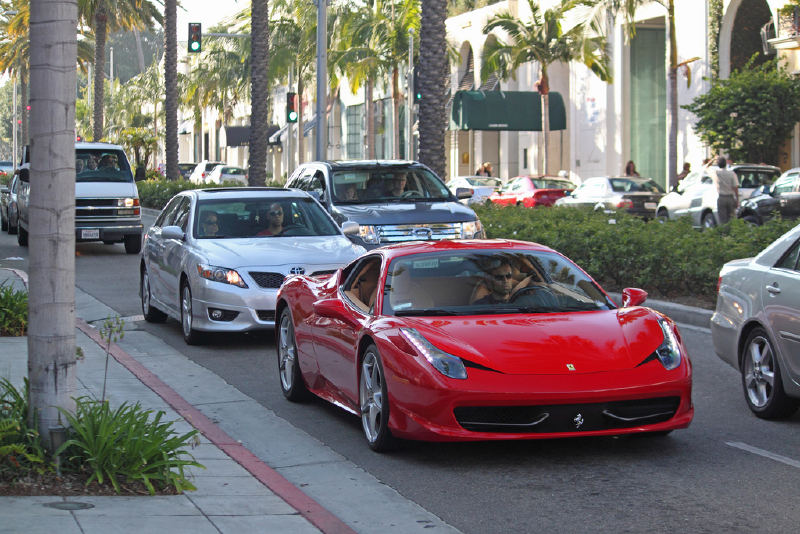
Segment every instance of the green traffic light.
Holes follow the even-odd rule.
[[[191,45],[192,50],[196,51],[199,50],[200,46],[201,45],[197,42],[192,42]]]
[[[290,111],[288,115],[288,118],[289,122],[296,122],[297,120],[297,112],[293,111]]]

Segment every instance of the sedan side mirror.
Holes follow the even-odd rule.
[[[622,303],[623,307],[627,307],[638,306],[644,303],[648,296],[647,292],[641,289],[635,288],[625,288],[622,292]]]
[[[474,190],[470,188],[458,187],[456,190],[456,198],[460,200],[472,198],[474,194]]]
[[[178,226],[167,226],[162,229],[161,234],[162,238],[167,239],[173,239],[181,241],[185,240],[185,234],[183,230]]]

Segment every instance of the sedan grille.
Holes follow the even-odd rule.
[[[443,240],[461,238],[461,223],[436,223],[434,224],[383,225],[379,227],[381,243],[390,243],[410,241]]]
[[[285,277],[282,273],[260,272],[250,272],[249,274],[261,288],[272,288],[276,289],[280,287]]]
[[[657,398],[584,404],[528,406],[507,406],[461,407],[455,408],[454,414],[459,424],[466,430],[480,432],[519,433],[569,433],[627,428],[664,422],[672,418],[680,405],[680,397],[663,397]]]

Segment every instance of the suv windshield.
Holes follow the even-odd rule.
[[[113,149],[76,149],[75,167],[76,173],[76,182],[133,182],[133,176],[127,159],[122,151]]]
[[[405,168],[380,168],[350,169],[334,171],[332,178],[334,200],[340,203],[365,204],[379,202],[396,201],[435,200],[451,200],[451,193],[443,183],[431,172],[423,168]]]
[[[417,254],[396,258],[389,266],[383,294],[383,312],[388,315],[419,316],[483,315],[488,314],[568,312],[607,310],[615,307],[602,290],[584,272],[568,259],[554,252],[535,251],[486,250],[482,251],[458,251]]]

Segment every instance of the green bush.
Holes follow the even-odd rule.
[[[156,488],[173,487],[178,491],[196,489],[187,478],[184,468],[190,466],[204,468],[184,449],[195,439],[196,429],[180,436],[172,430],[172,422],[162,422],[163,411],[144,410],[139,403],[132,405],[124,403],[115,410],[111,410],[109,403],[83,397],[76,400],[75,414],[59,409],[69,423],[68,440],[55,452],[63,457],[67,463],[64,469],[87,469],[91,473],[87,484],[95,480],[102,485],[107,478],[117,492],[120,492],[119,479],[142,482],[151,494],[155,494]]]
[[[761,226],[752,226],[737,219],[724,226],[704,231],[694,229],[687,218],[675,221],[645,221],[622,212],[612,216],[591,210],[568,207],[538,208],[490,206],[476,206],[476,212],[484,225],[488,238],[506,238],[537,242],[555,249],[573,260],[609,290],[617,291],[625,287],[640,287],[652,294],[666,297],[689,295],[710,301],[715,294],[719,270],[725,262],[738,258],[752,257],[784,233],[795,226],[798,222],[776,218]],[[611,217],[616,224],[610,224]]]
[[[46,453],[40,445],[38,431],[27,426],[28,407],[27,402],[29,385],[26,378],[24,390],[20,393],[8,379],[0,377],[0,471],[9,471],[23,475],[33,471],[42,472],[51,467],[46,461]]]
[[[3,282],[0,286],[0,336],[21,336],[26,335],[27,330],[28,312],[28,295],[26,291],[22,290],[15,290],[10,284]]]
[[[172,197],[180,192],[185,190],[230,187],[241,187],[241,184],[237,182],[224,182],[221,184],[205,183],[201,185],[185,180],[166,180],[159,174],[157,179],[150,179],[150,174],[148,174],[148,179],[137,183],[138,193],[139,191],[140,202],[143,207],[161,210]]]

